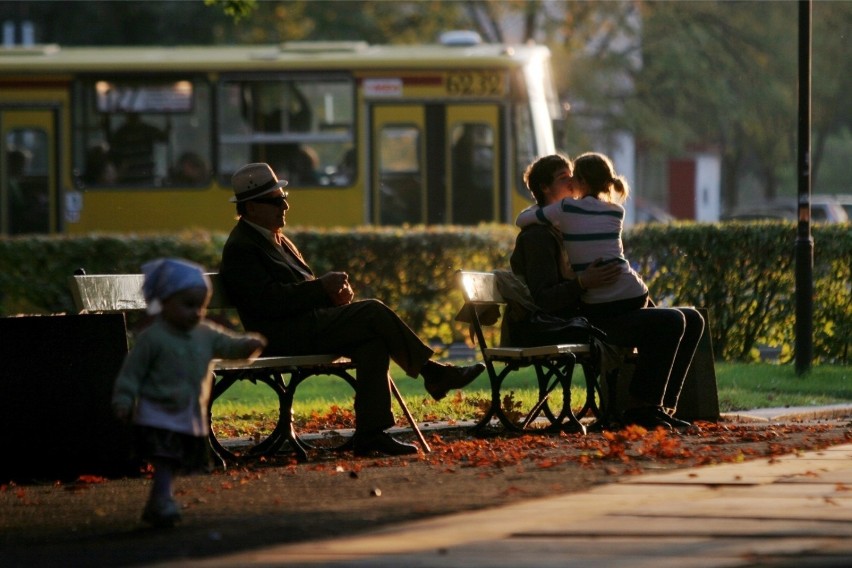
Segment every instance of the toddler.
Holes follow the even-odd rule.
[[[255,357],[266,346],[266,340],[258,334],[236,334],[206,320],[205,316],[211,293],[211,285],[201,266],[179,259],[159,259],[142,265],[144,281],[142,290],[150,313],[157,316],[152,325],[140,333],[125,360],[115,383],[112,404],[115,415],[122,421],[132,421],[138,453],[153,467],[153,481],[150,496],[142,514],[143,521],[157,527],[170,527],[180,520],[179,506],[173,498],[173,478],[178,470],[200,470],[209,467],[209,449],[207,437],[209,432],[208,410],[213,379],[211,361],[215,358],[241,359]]]
[[[642,279],[630,266],[624,254],[621,236],[623,227],[624,209],[621,205],[629,196],[629,186],[623,177],[616,174],[609,158],[600,153],[586,153],[575,159],[573,165],[572,196],[542,207],[535,205],[521,212],[516,220],[518,226],[523,227],[537,222],[554,225],[561,233],[572,268],[582,288],[582,272],[598,258],[604,263],[615,262],[621,267],[621,272],[615,283],[605,286],[585,290],[582,297],[583,311],[589,315],[610,316],[634,309],[645,307],[648,301],[648,289]]]

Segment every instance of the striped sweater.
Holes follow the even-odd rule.
[[[515,222],[520,228],[535,223],[552,224],[559,229],[573,269],[578,276],[595,260],[600,258],[607,262],[618,262],[622,268],[619,278],[611,285],[590,289],[584,292],[582,301],[590,305],[636,298],[647,294],[648,289],[641,277],[632,269],[624,255],[621,237],[625,210],[621,205],[605,202],[590,195],[578,200],[567,198],[543,207],[533,206],[521,212]]]

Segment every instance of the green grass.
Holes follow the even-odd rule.
[[[815,366],[806,376],[798,377],[792,365],[716,363],[716,369],[719,403],[721,412],[757,408],[822,405],[852,402],[852,366]],[[421,379],[414,380],[404,375],[398,368],[393,368],[393,377],[417,421],[473,419],[482,413],[481,406],[491,399],[487,375],[483,375],[462,391],[456,391],[440,402],[433,401],[424,390]],[[273,423],[278,414],[278,404],[273,391],[265,385],[239,381],[215,402],[213,413],[215,421],[223,421],[242,430],[252,430],[252,425]],[[323,416],[335,405],[344,413],[352,410],[353,394],[351,387],[341,379],[330,377],[313,377],[299,385],[294,406],[294,416],[298,423],[309,419],[312,414]],[[533,369],[523,369],[512,374],[505,382],[501,392],[525,408],[530,408],[537,398],[537,388]],[[578,369],[574,376],[571,396],[573,408],[578,408],[585,398],[584,381]],[[551,396],[555,407],[561,406],[561,394],[557,391]]]
[[[852,402],[852,366],[838,366],[834,365],[816,366],[807,374],[798,377],[793,365],[716,363],[716,368],[719,402],[721,411],[793,406],[814,406]]]

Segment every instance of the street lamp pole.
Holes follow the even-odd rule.
[[[812,0],[799,0],[798,21],[799,40],[798,51],[799,60],[798,93],[798,138],[797,161],[798,185],[798,223],[797,228],[795,277],[796,291],[795,352],[795,368],[798,375],[806,374],[810,369],[813,357],[813,266],[814,244],[811,232],[811,210],[810,203],[811,183],[810,160],[811,140],[810,136],[811,118],[811,26]]]

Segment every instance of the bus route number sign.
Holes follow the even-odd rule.
[[[502,96],[504,93],[504,81],[502,73],[494,71],[461,71],[447,73],[446,85],[447,93],[454,96]]]

